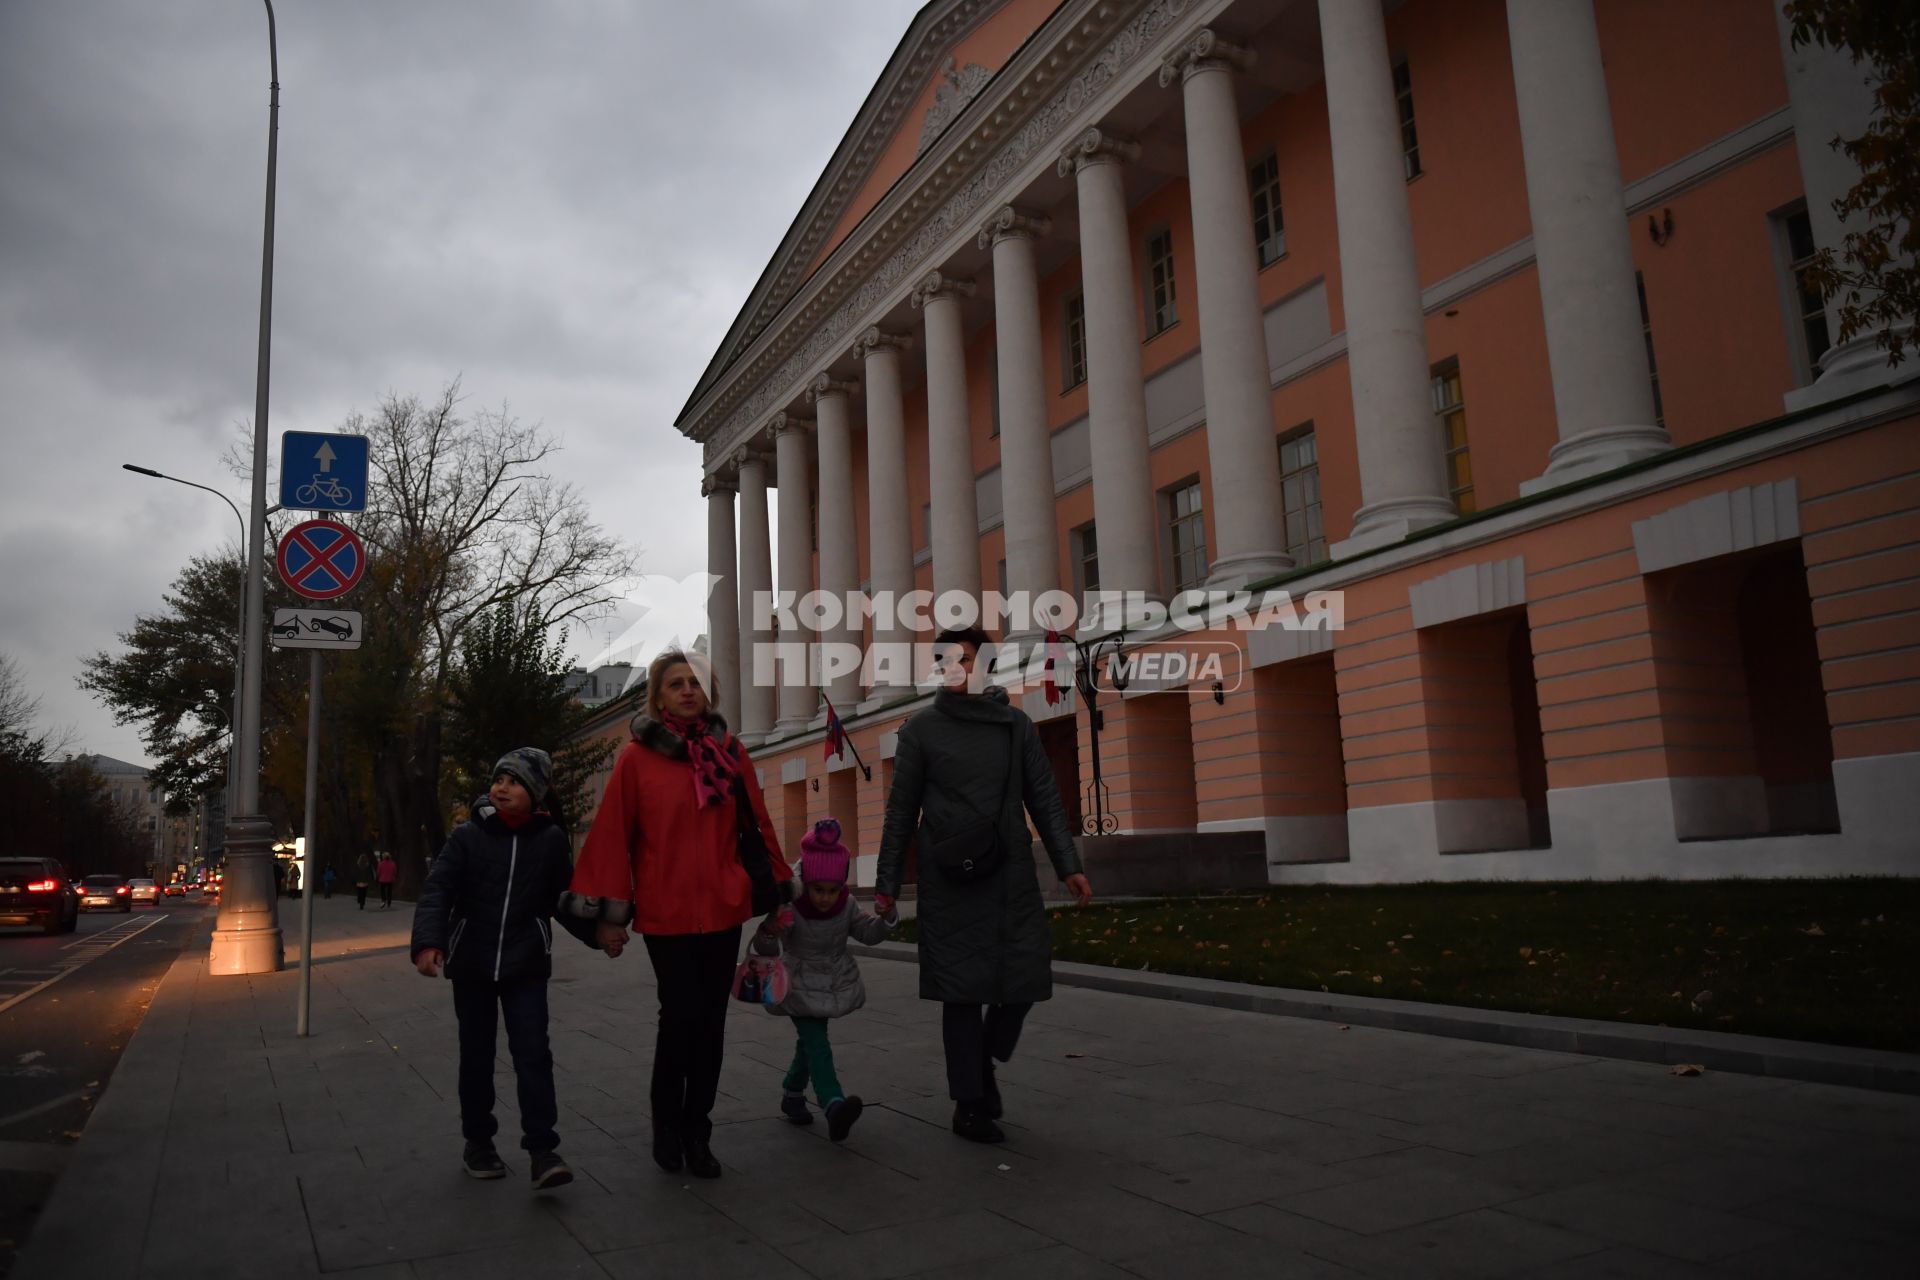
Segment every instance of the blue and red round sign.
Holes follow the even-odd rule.
[[[366,552],[359,538],[343,524],[326,520],[309,520],[290,528],[279,542],[277,560],[279,575],[291,590],[308,599],[325,600],[336,598],[351,590],[363,577],[367,564]]]

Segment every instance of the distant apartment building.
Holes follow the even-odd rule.
[[[577,668],[567,674],[568,684],[577,701],[588,707],[598,707],[618,696],[626,690],[629,680],[636,678],[632,664],[618,663],[603,665],[589,670]]]

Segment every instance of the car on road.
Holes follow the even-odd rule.
[[[187,890],[187,886],[180,882],[174,881],[164,886],[163,893],[165,897],[183,897]]]
[[[121,876],[106,874],[97,874],[85,877],[80,883],[81,898],[80,905],[83,910],[106,909],[130,912],[132,905],[131,888]]]
[[[0,857],[0,924],[35,924],[49,935],[76,929],[79,898],[71,879],[57,859],[34,857]]]
[[[136,902],[157,903],[160,895],[158,887],[153,879],[136,878],[128,881],[131,901]]]

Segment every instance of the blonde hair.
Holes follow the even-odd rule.
[[[675,649],[668,649],[657,656],[649,666],[647,675],[646,704],[648,715],[657,721],[665,717],[661,702],[665,674],[675,665],[688,664],[697,683],[706,696],[708,710],[718,711],[720,706],[719,690],[714,682],[711,662],[706,655]]]

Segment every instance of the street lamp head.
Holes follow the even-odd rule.
[[[165,478],[161,473],[155,470],[138,466],[131,464],[122,464],[123,469],[139,474],[155,478]]]

